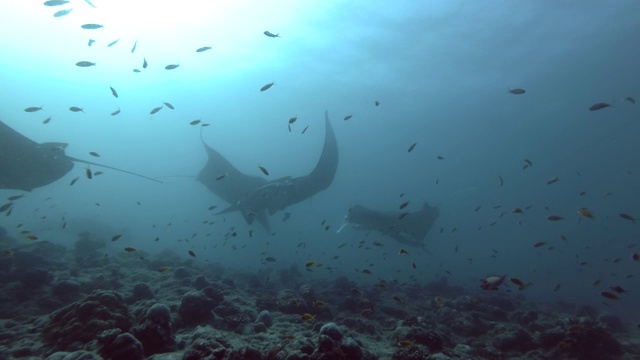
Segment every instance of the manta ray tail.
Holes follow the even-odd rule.
[[[149,180],[160,183],[162,184],[163,182],[159,180],[152,178],[136,173],[121,169],[110,166],[105,165],[89,161],[67,156],[71,161],[78,162],[88,164],[110,169],[125,173],[143,178]]]

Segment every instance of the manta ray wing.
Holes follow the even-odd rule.
[[[233,211],[236,204],[250,192],[265,185],[268,181],[259,177],[247,175],[242,173],[238,170],[226,159],[217,151],[207,145],[201,137],[202,142],[208,156],[207,162],[195,179],[207,187],[209,191],[231,204],[232,208],[224,211],[225,212]]]

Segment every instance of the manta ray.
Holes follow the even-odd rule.
[[[208,161],[202,169],[196,179],[208,188],[210,192],[218,196],[231,205],[217,214],[221,214],[239,211],[249,225],[256,219],[267,231],[271,231],[267,215],[272,215],[277,212],[311,197],[329,187],[334,179],[338,164],[338,149],[336,139],[328,117],[328,112],[325,112],[325,139],[323,149],[315,168],[306,176],[295,177],[287,176],[270,181],[260,177],[244,174],[237,169],[217,151],[207,145],[201,135],[201,140],[208,156]]]
[[[359,205],[354,206],[349,209],[344,219],[344,223],[337,231],[339,234],[345,227],[350,225],[357,229],[363,229],[376,231],[388,236],[401,243],[412,246],[423,247],[425,238],[439,215],[438,208],[429,206],[425,201],[422,210],[415,212],[378,211],[369,209]]]
[[[143,175],[105,165],[68,156],[64,152],[68,144],[55,142],[37,143],[19,133],[0,120],[0,189],[17,189],[27,191],[53,183],[67,174],[74,167],[74,163],[78,162],[119,171],[157,182],[162,182]]]

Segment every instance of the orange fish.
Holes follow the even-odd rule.
[[[610,292],[606,291],[602,291],[600,294],[604,297],[611,300],[620,300],[620,298],[616,295]]]
[[[158,270],[159,272],[163,272],[167,271],[171,269],[171,267],[165,266],[161,266],[163,267],[159,267]]]
[[[588,208],[581,208],[577,210],[577,212],[578,214],[584,217],[586,217],[593,220],[594,218],[593,214],[592,214]]]
[[[315,321],[315,315],[309,314],[310,313],[306,313],[302,315],[301,316],[301,320],[309,322],[314,321]]]
[[[24,237],[27,240],[32,240],[32,241],[40,239],[37,237],[39,236],[37,236],[33,234],[25,234]]]
[[[518,290],[523,290],[529,286],[531,284],[526,284],[522,281],[520,279],[511,277],[510,280],[513,283],[518,286]]]

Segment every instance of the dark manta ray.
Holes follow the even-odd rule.
[[[252,224],[255,218],[269,232],[270,228],[266,214],[272,215],[277,212],[311,197],[330,186],[334,179],[338,164],[338,151],[336,139],[327,114],[325,111],[325,122],[326,130],[324,146],[319,160],[314,169],[308,175],[294,178],[289,176],[270,181],[254,176],[244,174],[239,171],[219,153],[210,147],[202,140],[208,155],[208,161],[196,179],[203,184],[213,193],[231,204],[227,209],[223,210],[218,214],[240,211],[247,223]]]
[[[437,207],[430,207],[426,201],[422,209],[416,212],[402,213],[393,211],[385,212],[368,209],[362,206],[357,205],[350,208],[344,220],[344,224],[339,228],[338,233],[346,226],[351,225],[358,229],[373,230],[388,236],[401,243],[412,246],[423,247],[425,238],[439,214]]]
[[[18,189],[26,191],[52,183],[66,175],[74,166],[74,162],[79,162],[111,169],[123,172],[157,182],[160,181],[138,174],[104,165],[67,156],[63,151],[68,144],[51,142],[39,144],[27,138],[4,123],[0,120],[0,189]]]

